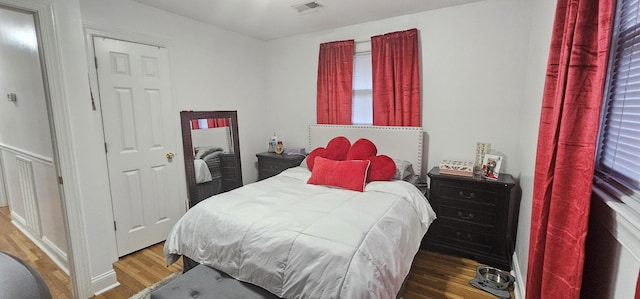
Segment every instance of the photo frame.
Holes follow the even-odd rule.
[[[503,157],[498,155],[492,154],[485,154],[484,157],[482,167],[482,176],[487,179],[496,180],[498,179],[502,162]]]

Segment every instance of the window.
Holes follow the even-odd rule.
[[[640,0],[618,0],[610,51],[609,68],[604,93],[604,100],[596,164],[596,184],[602,187],[636,210],[640,212],[640,15]]]
[[[352,89],[353,89],[352,102],[352,123],[355,125],[373,125],[373,119],[372,74],[372,56],[371,51],[367,51],[354,54],[354,65]]]

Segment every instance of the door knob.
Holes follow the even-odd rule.
[[[172,161],[175,156],[176,155],[172,152],[168,152],[166,155],[167,160],[170,162]]]

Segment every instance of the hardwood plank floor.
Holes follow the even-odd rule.
[[[39,272],[47,284],[51,293],[53,298],[67,299],[72,297],[72,293],[69,278],[58,266],[54,264],[48,256],[28,238],[11,223],[10,211],[8,207],[0,207],[0,250],[21,259],[26,262]]]
[[[475,269],[479,264],[473,260],[420,250],[416,257],[403,295],[403,299],[449,298],[454,299],[462,298],[487,299],[496,297],[469,284],[469,280],[475,277]],[[123,257],[118,261],[114,265],[120,286],[92,298],[97,299],[114,299],[127,298],[176,271],[180,271],[182,262],[178,262],[166,268],[162,252],[163,242],[155,245]],[[7,252],[28,262],[42,275],[51,290],[53,298],[59,299],[71,298],[71,291],[69,279],[46,255],[25,236],[10,223],[9,208],[0,206],[0,250]],[[510,298],[515,298],[512,290]]]

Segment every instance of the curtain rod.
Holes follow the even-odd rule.
[[[370,40],[366,40],[358,41],[356,40],[355,42],[356,44],[361,43],[368,43],[372,41]]]

